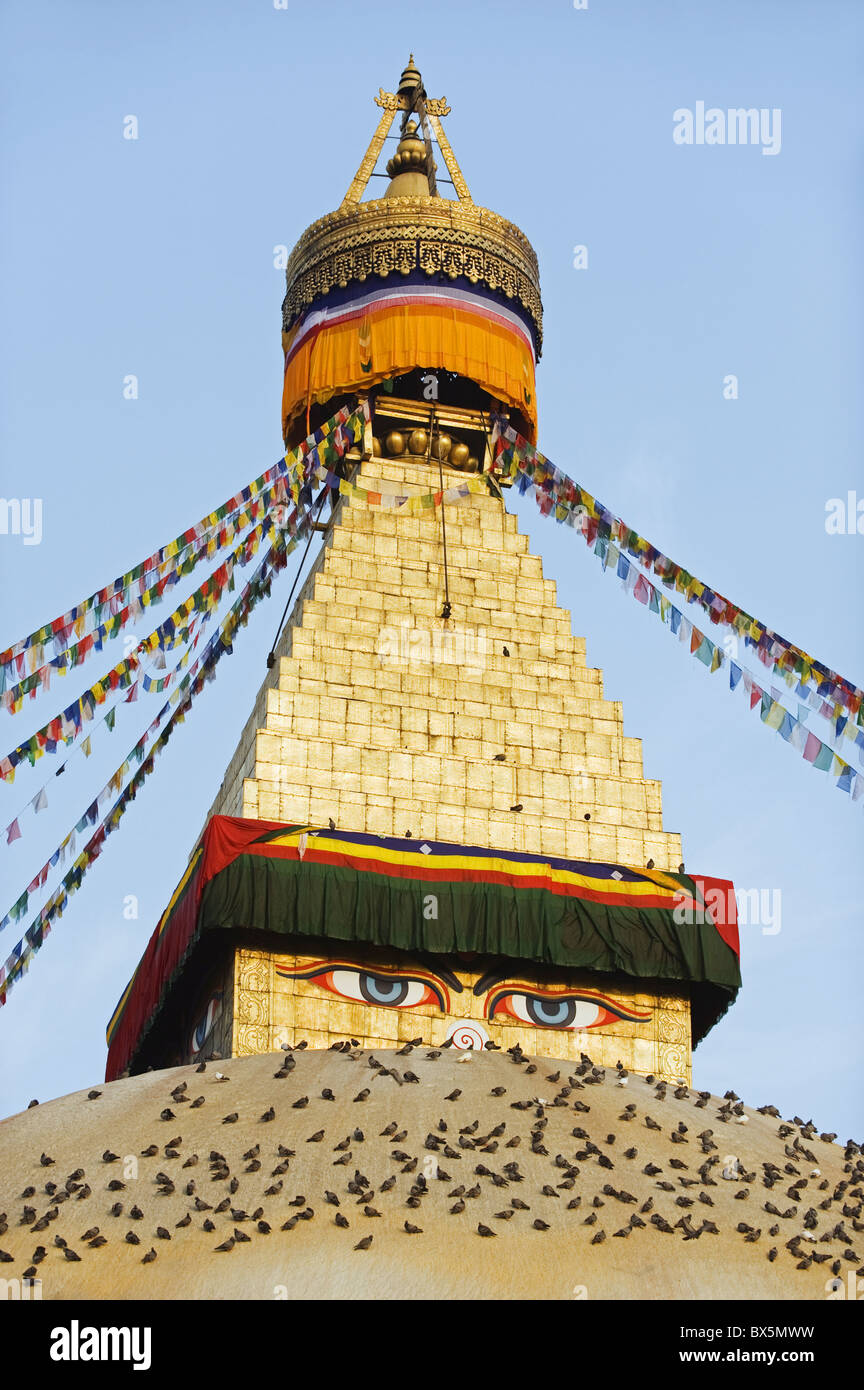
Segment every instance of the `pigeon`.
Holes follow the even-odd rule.
[[[374,1235],[370,1234],[365,1236],[354,1246],[354,1250],[362,1250],[364,1251],[369,1249],[373,1241]]]

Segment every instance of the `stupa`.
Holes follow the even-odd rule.
[[[492,441],[502,418],[533,440],[543,315],[536,256],[521,230],[473,201],[443,129],[447,101],[428,98],[412,56],[395,93],[379,92],[379,126],[341,205],[305,231],[289,259],[283,317],[285,446],[352,419],[314,501],[315,474],[299,469],[292,482],[300,506],[313,506],[322,540],[184,873],[109,1024],[107,1082],[0,1123],[0,1245],[15,1275],[44,1281],[45,1297],[265,1297],[578,1297],[824,1298],[826,1279],[844,1280],[860,1259],[840,1208],[863,1175],[858,1146],[841,1149],[806,1125],[691,1089],[692,1050],[734,1001],[740,979],[732,884],[684,872],[680,835],[663,829],[660,784],[644,777],[639,740],[624,734],[622,706],[603,697],[602,679],[506,505]],[[75,1254],[53,1259],[37,1232],[51,1229]],[[776,1218],[764,1201],[783,1177]],[[389,137],[396,143],[383,175],[377,168]],[[787,1194],[790,1144],[798,1180]],[[45,1188],[44,1160],[61,1179]],[[363,196],[383,176],[382,197]]]

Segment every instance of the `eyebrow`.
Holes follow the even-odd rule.
[[[456,993],[463,993],[465,987],[455,974],[433,958],[418,956],[417,960],[421,966],[442,980]]]
[[[504,971],[489,971],[478,980],[473,988],[474,995],[478,996],[486,992],[494,986],[509,978],[513,978],[512,972]]]
[[[298,978],[302,975],[308,978],[312,975],[340,966],[356,969],[364,973],[387,975],[391,974],[409,976],[420,968],[450,987],[454,993],[464,993],[464,986],[457,976],[445,967],[438,964],[427,964],[419,955],[413,968],[410,964],[404,967],[387,963],[377,965],[355,959],[349,960],[339,957],[321,958],[314,967],[302,967],[276,966],[277,974]]]

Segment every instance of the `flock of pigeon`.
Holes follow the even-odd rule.
[[[864,1154],[850,1139],[844,1149],[799,1116],[785,1122],[773,1105],[749,1113],[731,1090],[722,1100],[683,1086],[596,1065],[583,1053],[577,1065],[529,1057],[517,1047],[504,1054],[445,1051],[412,1041],[396,1051],[368,1051],[351,1038],[324,1052],[288,1047],[279,1054],[223,1061],[214,1054],[197,1065],[121,1081],[53,1103],[0,1123],[0,1275],[42,1280],[49,1297],[49,1268],[59,1297],[76,1297],[75,1267],[100,1259],[105,1248],[142,1268],[132,1281],[136,1296],[147,1296],[148,1265],[176,1258],[193,1235],[188,1253],[221,1261],[253,1242],[286,1242],[285,1259],[309,1222],[339,1230],[352,1257],[435,1231],[439,1239],[457,1226],[484,1240],[532,1244],[551,1231],[594,1247],[661,1236],[687,1243],[730,1235],[779,1272],[823,1267],[821,1285],[861,1266]],[[90,1132],[105,1141],[111,1122],[100,1125],[95,1109],[119,1098],[117,1116],[151,1128],[152,1142],[127,1152],[119,1119],[114,1143],[91,1157],[80,1150]],[[41,1111],[39,1135],[53,1150],[27,1154],[27,1127]],[[85,1117],[69,1124],[69,1103],[87,1106]],[[130,1102],[123,1103],[123,1087],[148,1086]],[[49,1116],[55,1106],[67,1106],[54,1127]],[[759,1127],[762,1145],[747,1144]],[[67,1175],[63,1154],[74,1148]]]

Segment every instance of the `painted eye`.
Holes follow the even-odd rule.
[[[487,999],[485,1016],[490,1019],[502,1014],[534,1026],[557,1029],[584,1030],[599,1027],[617,1019],[634,1022],[646,1022],[652,1017],[650,1013],[623,1005],[604,996],[595,997],[590,993],[546,993],[539,990],[515,989],[512,983],[492,990]]]
[[[431,1005],[446,1013],[450,1010],[449,991],[439,977],[420,970],[412,973],[385,968],[378,971],[370,971],[337,959],[333,961],[314,961],[307,965],[277,966],[275,971],[280,977],[307,980],[343,998],[380,1007],[403,1008],[416,1008]]]
[[[607,1015],[605,1010],[595,1003],[567,997],[522,993],[512,993],[502,1001],[509,1012],[526,1022],[542,1027],[587,1029],[604,1020]]]
[[[316,982],[347,998],[379,1006],[400,1008],[417,1007],[427,1004],[442,1003],[438,991],[428,982],[408,976],[379,974],[352,969],[339,968],[330,970],[317,978]]]
[[[206,1009],[202,1015],[193,1031],[191,1041],[191,1051],[193,1055],[197,1054],[203,1046],[217,1019],[221,1013],[222,999],[222,994],[221,990],[213,995],[209,1001]]]

